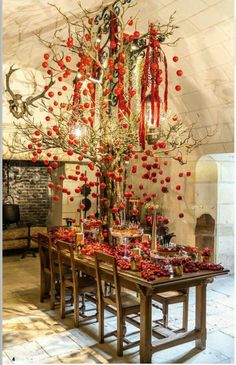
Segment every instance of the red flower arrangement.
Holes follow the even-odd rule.
[[[201,252],[201,256],[210,256],[212,252],[212,250],[206,247],[207,248],[202,249]]]

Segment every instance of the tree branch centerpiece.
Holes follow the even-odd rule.
[[[53,39],[49,41],[37,36],[48,50],[43,56],[42,67],[46,74],[46,84],[43,92],[37,96],[28,98],[20,107],[19,98],[10,88],[10,77],[15,70],[11,67],[6,77],[7,90],[11,97],[9,101],[10,111],[16,118],[22,120],[14,123],[17,131],[12,145],[5,141],[11,153],[30,152],[33,163],[42,159],[50,174],[58,168],[61,154],[66,155],[79,163],[83,161],[99,180],[100,191],[92,195],[100,201],[99,217],[108,228],[121,223],[121,218],[126,208],[126,201],[135,195],[131,187],[127,189],[126,176],[128,169],[131,174],[136,174],[140,163],[145,171],[141,178],[155,184],[159,183],[157,176],[168,164],[167,159],[175,159],[182,165],[186,163],[188,154],[202,143],[209,134],[201,139],[194,138],[193,127],[186,127],[176,114],[168,112],[168,62],[163,47],[176,45],[177,40],[169,41],[175,29],[173,13],[166,24],[150,23],[144,35],[137,30],[135,17],[127,17],[127,11],[135,4],[130,0],[117,0],[111,4],[92,11],[80,8],[80,14],[66,14],[54,5],[65,20],[65,27],[55,31]],[[63,185],[65,177],[61,176],[61,185],[50,184],[55,202],[59,200],[58,191],[70,193]],[[74,178],[91,187],[97,185],[76,169]],[[30,109],[39,98],[42,111],[40,121],[34,117]],[[161,193],[167,193],[170,176],[160,180]],[[184,72],[177,67],[176,73],[178,81]],[[173,92],[181,91],[181,85],[177,82]],[[180,60],[177,55],[171,61],[176,66]],[[82,190],[80,185],[74,191],[79,194]],[[81,204],[77,210],[84,209]],[[140,200],[141,206],[145,202]]]

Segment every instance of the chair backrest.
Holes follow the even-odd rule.
[[[110,282],[114,284],[115,290],[116,302],[117,310],[122,308],[121,301],[121,289],[118,274],[116,261],[114,256],[108,255],[100,252],[96,252],[95,255],[96,281],[97,279],[97,294],[99,298],[99,300],[103,301],[104,294],[102,286],[102,280],[108,281],[106,277],[106,273],[105,269],[104,264],[108,264],[112,268],[113,278]]]
[[[64,282],[65,280],[65,272],[66,266],[68,269],[68,264],[70,265],[72,273],[72,279],[74,284],[76,284],[78,279],[76,271],[75,259],[74,255],[74,251],[71,243],[66,242],[61,240],[57,240],[56,242],[58,257],[59,268],[60,276],[61,281]]]
[[[38,243],[39,249],[40,261],[42,269],[46,269],[50,270],[50,274],[51,274],[53,278],[55,270],[54,264],[55,266],[56,256],[54,252],[53,254],[51,236],[47,234],[44,234],[38,233]]]

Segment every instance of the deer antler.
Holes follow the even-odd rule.
[[[20,94],[16,94],[11,90],[10,85],[10,78],[13,73],[18,70],[19,70],[19,68],[13,69],[14,65],[11,65],[9,70],[7,74],[6,75],[6,91],[10,94],[11,98],[12,99],[8,100],[9,105],[9,109],[15,118],[19,119],[23,117],[28,115],[32,115],[27,107],[31,106],[35,107],[37,106],[33,104],[37,101],[36,100],[44,98],[48,99],[45,95],[46,93],[55,82],[55,80],[54,82],[51,75],[51,77],[49,85],[38,95],[34,96],[32,95],[26,98],[26,101],[22,100],[22,95]],[[35,88],[35,90],[37,85],[34,81]]]
[[[49,99],[49,98],[45,96],[46,92],[51,88],[51,86],[55,84],[55,80],[54,82],[51,75],[51,77],[50,82],[47,88],[43,90],[44,91],[40,93],[40,94],[33,97],[33,96],[28,97],[25,102],[27,106],[32,105],[30,106],[37,107],[34,104],[35,101],[42,98]]]
[[[10,86],[10,76],[16,71],[20,69],[18,68],[14,68],[16,69],[12,68],[15,66],[13,65],[11,65],[9,71],[6,75],[6,91],[11,95],[12,99],[15,99],[15,95],[11,89]]]

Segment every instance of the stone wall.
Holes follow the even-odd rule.
[[[35,164],[30,161],[20,161],[13,160],[9,161],[3,161],[3,204],[5,199],[10,203],[13,201],[8,197],[7,199],[7,188],[6,184],[7,172],[7,162],[9,165],[9,181],[10,185],[9,194],[14,198],[14,203],[19,205],[20,209],[20,221],[17,225],[24,226],[27,222],[31,222],[35,226],[43,226],[47,225],[50,200],[48,189],[49,178],[46,167],[41,163],[39,162]]]

